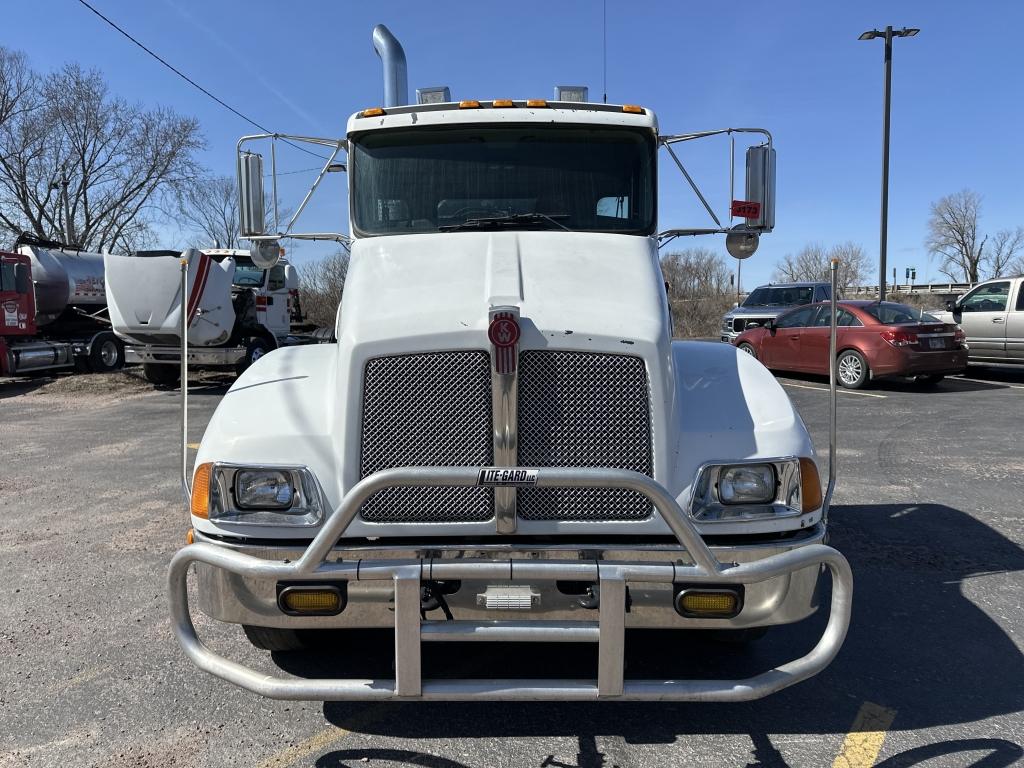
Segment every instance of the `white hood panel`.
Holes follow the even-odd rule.
[[[353,345],[382,345],[381,354],[393,350],[397,341],[408,350],[428,345],[434,348],[484,346],[488,312],[490,306],[511,305],[520,306],[525,346],[537,346],[542,336],[579,334],[590,339],[657,342],[666,332],[657,250],[653,241],[644,237],[547,231],[543,232],[468,232],[371,238],[355,241],[337,337]],[[464,335],[471,332],[478,340],[477,344],[465,343]],[[440,335],[451,335],[451,344],[438,344]]]

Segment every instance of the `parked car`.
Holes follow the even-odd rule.
[[[721,330],[720,337],[723,342],[734,342],[741,332],[749,328],[763,326],[768,320],[773,319],[795,306],[805,305],[820,301],[828,301],[831,297],[831,288],[829,283],[821,282],[795,282],[760,286],[750,293],[743,302],[724,315]]]
[[[903,304],[863,301],[840,301],[837,312],[837,380],[843,387],[854,389],[862,387],[871,379],[890,377],[913,378],[922,384],[935,384],[946,375],[964,372],[968,354],[964,344],[964,333],[954,324],[941,322],[933,316]],[[770,369],[825,374],[829,372],[828,348],[829,344],[830,303],[822,302],[789,311],[766,325],[746,331],[737,338],[736,346],[754,356]]]
[[[959,324],[966,337],[969,363],[995,363],[1024,365],[1024,276],[991,280],[980,284],[966,294],[953,301],[947,302],[947,312],[934,313],[943,322]]]

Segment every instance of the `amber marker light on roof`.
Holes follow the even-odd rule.
[[[191,514],[197,517],[208,519],[209,515],[209,500],[210,482],[213,463],[203,463],[197,467],[194,475],[190,505]]]
[[[644,114],[644,108],[638,105],[627,104],[622,106],[622,111],[626,113],[637,114]]]
[[[477,100],[463,100],[459,102],[459,109],[467,109],[480,108],[480,102]]]
[[[527,107],[539,107],[543,108],[548,106],[546,99],[529,99],[525,102]]]
[[[366,109],[359,113],[359,117],[365,118],[366,117],[382,116],[386,114],[385,110],[380,107],[375,107]]]
[[[496,108],[503,107],[514,107],[514,102],[510,99],[497,99],[492,102],[492,106]]]

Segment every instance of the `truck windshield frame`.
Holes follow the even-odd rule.
[[[652,130],[562,123],[554,124],[468,125],[408,128],[372,131],[351,137],[349,160],[351,217],[354,235],[361,237],[457,231],[536,230],[595,232],[650,236],[656,231],[656,138]]]

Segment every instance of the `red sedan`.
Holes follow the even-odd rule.
[[[967,353],[963,333],[957,325],[944,323],[909,306],[890,302],[840,301],[837,308],[837,379],[842,386],[852,389],[863,387],[871,378],[896,377],[913,378],[920,383],[933,384],[949,374],[962,373],[967,367]],[[734,341],[738,348],[754,356],[770,369],[828,375],[830,303],[824,302],[797,308],[760,327],[745,331]]]

